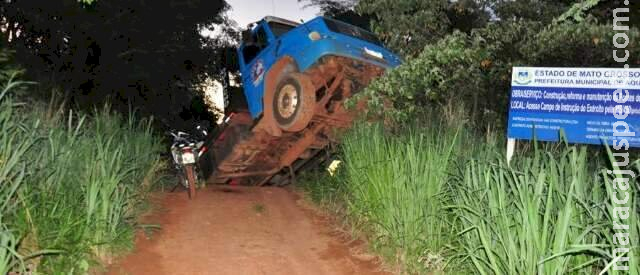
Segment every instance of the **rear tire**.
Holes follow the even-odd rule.
[[[297,132],[305,129],[311,120],[315,112],[316,98],[315,88],[310,78],[302,73],[291,73],[283,78],[277,86],[273,100],[273,113],[276,123],[283,131],[292,132]]]
[[[191,199],[195,198],[196,194],[196,183],[197,185],[194,167],[193,165],[187,165],[183,168],[185,169],[185,174],[187,179],[188,185],[188,190],[189,198]]]

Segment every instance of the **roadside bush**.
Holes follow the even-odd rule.
[[[417,58],[407,61],[397,69],[389,71],[385,76],[376,80],[359,95],[358,99],[364,97],[368,98],[370,111],[384,113],[396,121],[402,123],[408,122],[412,118],[448,103],[466,101],[466,97],[481,96],[478,92],[483,84],[483,78],[480,61],[488,57],[488,52],[475,44],[482,41],[472,41],[465,33],[456,32],[431,45],[427,46]],[[388,99],[392,101],[392,109],[382,109],[387,107],[384,102]]]
[[[29,269],[48,274],[83,274],[97,262],[108,263],[113,253],[132,244],[132,233],[136,215],[163,165],[159,157],[162,146],[154,135],[149,121],[138,121],[132,116],[126,118],[110,111],[108,107],[88,115],[65,112],[61,106],[49,106],[35,102],[20,105],[11,95],[12,90],[17,88],[20,83],[9,79],[0,96],[0,245],[0,273],[5,274],[11,270]]]
[[[383,77],[374,81],[360,96],[368,98],[370,111],[389,116],[398,123],[404,123],[423,112],[430,112],[440,106],[453,104],[466,106],[466,111],[469,117],[473,118],[471,125],[483,131],[489,124],[491,128],[503,127],[507,115],[510,90],[512,66],[556,66],[597,67],[621,67],[613,59],[611,52],[611,45],[613,38],[612,25],[599,25],[591,19],[578,23],[567,22],[545,26],[541,23],[522,20],[507,20],[492,23],[484,28],[475,30],[470,34],[455,32],[432,44],[427,45],[418,57],[408,60],[399,67],[389,72]],[[630,41],[636,41],[640,38],[640,31],[635,26],[629,33]],[[629,46],[630,52],[640,52],[640,44],[633,42]],[[640,56],[635,55],[629,64],[640,64]],[[386,104],[389,100],[393,104]]]

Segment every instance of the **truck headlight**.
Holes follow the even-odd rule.
[[[310,32],[308,36],[310,40],[315,41],[317,41],[323,38],[322,37],[317,31],[312,31],[314,32]]]
[[[373,50],[369,49],[365,47],[364,50],[364,54],[374,58],[384,60],[384,55],[380,52]]]

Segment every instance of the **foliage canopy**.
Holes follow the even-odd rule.
[[[17,60],[39,81],[63,86],[69,98],[76,104],[89,107],[102,104],[109,97],[118,106],[126,110],[129,104],[140,109],[144,115],[153,114],[167,120],[178,118],[181,113],[184,119],[189,119],[194,99],[198,95],[194,86],[208,76],[214,75],[224,66],[217,57],[220,47],[224,46],[223,41],[203,37],[200,31],[228,21],[223,12],[229,8],[225,0],[207,1],[196,0],[146,1],[114,0],[102,1],[84,1],[66,0],[44,1],[35,6],[31,1],[18,0],[5,2],[0,8],[0,17],[5,25],[10,47],[15,50]]]

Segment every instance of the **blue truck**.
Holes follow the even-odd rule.
[[[318,163],[327,147],[338,140],[338,133],[351,126],[357,111],[344,109],[344,101],[364,88],[372,80],[380,76],[388,69],[398,66],[401,62],[399,57],[384,47],[374,34],[358,27],[326,17],[318,17],[302,24],[275,17],[265,17],[242,33],[242,42],[237,52],[244,93],[248,107],[246,111],[234,112],[222,133],[208,143],[209,153],[199,161],[208,182],[258,185],[290,183],[295,177],[295,172],[312,163]]]

